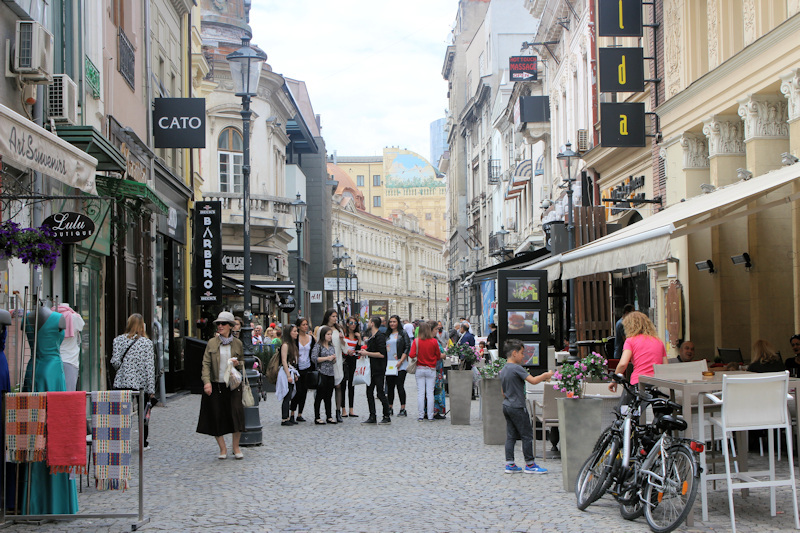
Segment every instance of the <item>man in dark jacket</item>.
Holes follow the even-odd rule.
[[[492,350],[497,349],[497,325],[493,322],[489,324],[490,332],[487,337],[486,343],[488,349]]]
[[[623,347],[626,337],[622,322],[624,317],[635,309],[632,304],[626,304],[623,308],[623,313],[621,318],[615,323],[615,340],[614,359],[620,359],[622,355]]]
[[[386,395],[384,382],[386,369],[387,359],[386,336],[380,330],[382,322],[380,317],[375,316],[370,319],[371,336],[367,342],[367,349],[358,351],[358,355],[367,355],[370,359],[370,369],[371,377],[370,384],[366,389],[369,412],[369,417],[361,424],[377,424],[375,400],[375,392],[377,391],[378,398],[381,402],[383,407],[383,417],[379,424],[390,424],[389,405]]]
[[[466,344],[470,346],[474,347],[476,344],[474,335],[469,331],[469,325],[465,323],[461,325],[461,337],[458,343],[461,344]]]

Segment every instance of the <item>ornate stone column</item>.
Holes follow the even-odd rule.
[[[800,152],[800,69],[797,69],[781,77],[781,83],[780,90],[787,100],[788,107],[787,111],[789,130],[789,151],[797,157]],[[791,204],[792,220],[792,273],[794,293],[794,332],[800,331],[800,201],[796,201]],[[800,193],[800,186],[795,182],[793,186],[793,193]]]
[[[736,181],[736,169],[745,166],[744,126],[739,116],[729,115],[715,115],[704,122],[703,133],[707,139],[710,175],[711,184],[719,187]]]

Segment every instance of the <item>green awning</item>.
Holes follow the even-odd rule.
[[[97,171],[125,172],[126,167],[126,159],[118,149],[96,129],[91,126],[78,126],[56,125],[56,134],[62,139],[92,156],[98,160]]]
[[[162,213],[167,214],[169,209],[165,202],[161,200],[157,193],[146,184],[137,181],[120,179],[97,175],[97,188],[100,195],[127,198],[138,198],[146,201]]]

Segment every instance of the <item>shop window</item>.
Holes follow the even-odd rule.
[[[242,137],[240,132],[234,128],[230,127],[224,129],[220,134],[218,141],[218,154],[219,182],[220,192],[242,193],[242,168],[243,162],[242,143]]]

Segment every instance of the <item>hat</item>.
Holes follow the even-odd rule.
[[[215,324],[222,323],[227,323],[231,325],[235,325],[235,320],[234,316],[231,312],[227,311],[223,311],[219,313],[217,318],[214,322]]]
[[[269,327],[274,328],[276,327],[276,323],[272,322],[273,323],[270,323]]]

